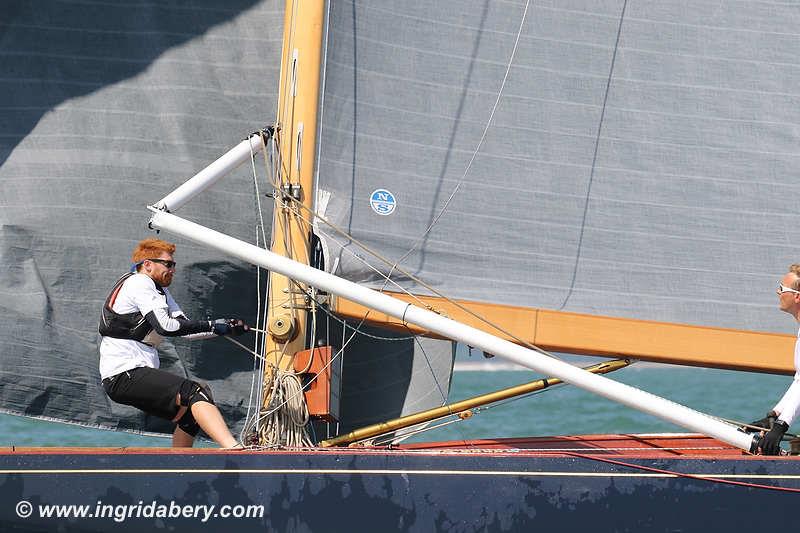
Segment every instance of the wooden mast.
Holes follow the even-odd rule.
[[[308,214],[295,205],[290,195],[311,209],[313,202],[313,185],[320,78],[321,50],[325,5],[323,0],[286,0],[276,135],[280,155],[278,177],[280,188],[277,192],[273,217],[273,240],[270,246],[272,251],[308,265],[311,229]],[[270,273],[269,307],[267,317],[269,335],[266,344],[266,359],[272,365],[285,370],[291,367],[294,354],[305,348],[308,304],[304,284],[292,283],[286,276]],[[265,382],[269,382],[270,376],[265,376]]]

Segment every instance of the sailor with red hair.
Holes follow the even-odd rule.
[[[174,447],[191,447],[200,429],[225,449],[240,446],[230,432],[206,385],[159,369],[160,363],[157,347],[165,337],[207,338],[223,335],[239,335],[249,330],[249,326],[239,319],[225,319],[193,321],[188,319],[172,297],[167,287],[172,283],[176,265],[174,258],[175,245],[159,239],[152,238],[140,241],[132,254],[133,265],[130,272],[120,278],[112,289],[103,307],[99,331],[101,335],[99,368],[104,389],[112,401],[136,407],[149,414],[176,422],[172,443]]]

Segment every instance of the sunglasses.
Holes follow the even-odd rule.
[[[782,294],[786,292],[790,292],[800,294],[800,291],[787,287],[779,283],[777,292],[778,294]]]
[[[165,260],[161,259],[151,258],[146,260],[164,265],[167,269],[172,269],[176,267],[176,262],[173,260]]]

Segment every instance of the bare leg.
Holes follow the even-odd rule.
[[[203,401],[195,402],[191,407],[192,415],[195,419],[203,431],[223,448],[231,448],[237,445],[237,441],[230,432],[221,414],[216,406],[210,403]]]
[[[183,431],[180,427],[176,427],[173,434],[172,443],[172,447],[193,447],[194,437]]]

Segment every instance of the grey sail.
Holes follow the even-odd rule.
[[[450,297],[595,314],[770,331],[786,331],[786,318],[775,312],[774,283],[788,265],[798,260],[795,232],[799,219],[792,199],[799,189],[800,12],[791,4],[671,0],[535,2],[516,1],[462,0],[395,2],[333,1],[328,32],[318,185],[325,195],[324,217]],[[347,278],[381,288],[389,268],[321,224],[329,268]],[[394,212],[381,215],[371,207],[370,197],[381,188],[394,195]],[[427,292],[396,271],[391,278],[411,292]]]
[[[187,1],[165,4],[149,2],[110,3],[49,1],[32,3],[21,1],[5,2],[0,38],[2,120],[0,124],[0,301],[0,411],[105,428],[161,433],[171,431],[171,425],[109,400],[101,388],[97,368],[97,326],[101,306],[115,280],[129,269],[130,251],[138,240],[148,236],[146,205],[154,203],[254,131],[272,123],[276,114],[285,2],[281,0]],[[347,428],[363,420],[441,404],[447,396],[453,349],[444,344],[431,369],[421,372],[419,364],[428,364],[418,342],[397,343],[381,360],[393,373],[379,374],[357,361],[368,361],[375,347],[359,338],[350,344],[344,369],[346,385],[342,423]],[[178,272],[172,293],[191,318],[239,316],[255,319],[258,287],[254,268],[186,241],[177,240]],[[162,368],[208,382],[234,431],[241,429],[250,403],[256,410],[260,401],[252,356],[221,339],[206,342],[166,341],[161,348]],[[249,242],[255,242],[258,220],[251,166],[247,164],[181,209],[180,215]],[[272,215],[263,163],[257,158],[263,219],[268,237]]]
[[[455,355],[455,343],[405,334],[353,321],[343,321],[333,318],[325,321],[319,331],[338,349],[341,368],[340,420],[336,426],[319,425],[315,428],[317,439],[333,437],[363,427],[447,404]],[[392,439],[396,434],[380,436],[382,440]],[[408,433],[400,430],[397,435]]]
[[[98,376],[97,327],[101,305],[115,280],[128,270],[131,251],[137,241],[150,235],[145,208],[223,154],[251,132],[274,120],[283,20],[282,1],[236,0],[224,3],[199,0],[179,2],[34,2],[4,1],[0,41],[2,120],[0,124],[0,330],[0,409],[7,412],[102,427],[172,432],[170,426],[154,419],[144,420],[137,410],[112,403],[103,393]],[[201,320],[207,312],[221,317],[256,314],[256,277],[253,269],[185,241],[177,241],[178,272],[173,294],[188,316]],[[247,407],[253,363],[252,356],[219,338],[213,341],[164,343],[162,367],[209,382],[228,419],[240,426]],[[218,187],[184,207],[182,214],[253,243],[255,239],[253,177],[248,164]],[[265,204],[267,228],[270,224],[270,207]]]

